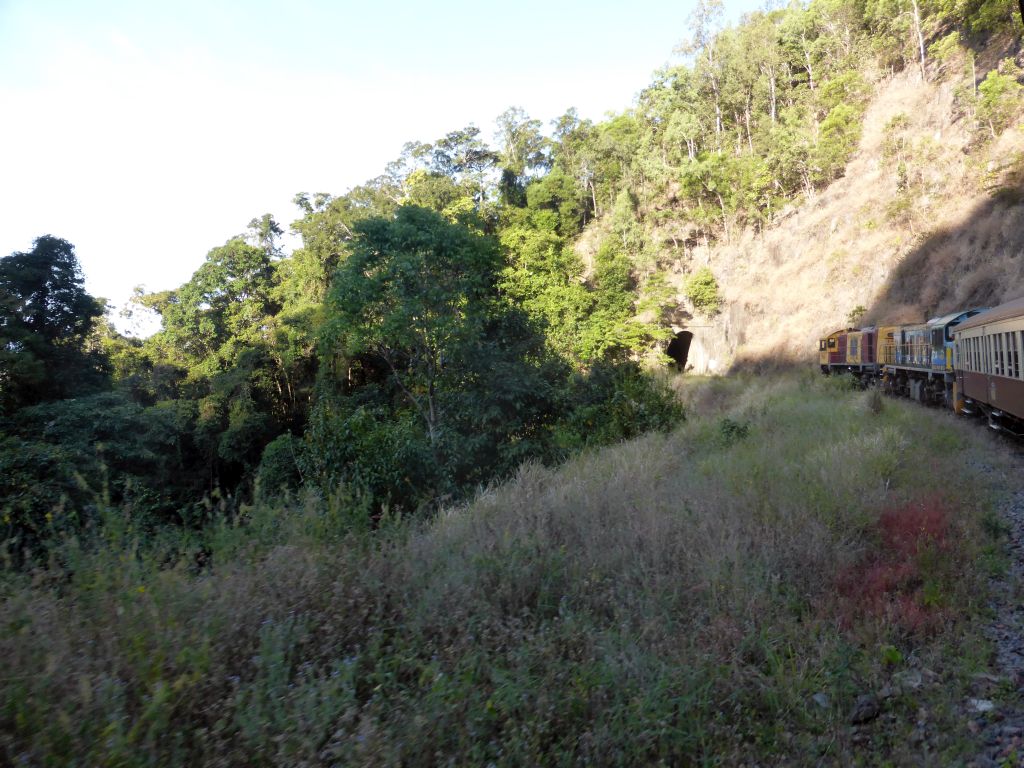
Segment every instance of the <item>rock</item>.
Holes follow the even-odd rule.
[[[820,707],[827,710],[830,706],[830,698],[825,692],[818,692],[811,697],[813,702]]]
[[[983,699],[968,699],[968,707],[975,712],[983,713],[992,711],[995,706],[991,700]]]
[[[863,694],[857,698],[850,720],[854,724],[862,724],[870,721],[878,717],[881,712],[881,707],[879,701],[874,695],[868,694]]]
[[[984,673],[980,673],[972,676],[972,680],[970,688],[971,692],[979,698],[984,698],[996,692],[1006,681],[1006,679],[995,675]]]
[[[897,684],[902,691],[915,690],[921,687],[923,683],[923,678],[920,670],[910,669],[895,674],[893,677],[894,682]]]

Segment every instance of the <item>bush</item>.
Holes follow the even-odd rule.
[[[16,549],[35,548],[56,530],[78,527],[77,522],[62,514],[64,509],[77,506],[68,501],[81,501],[82,491],[76,480],[72,459],[63,448],[40,442],[23,440],[15,437],[0,437],[0,534],[0,541],[11,541]]]
[[[555,426],[555,444],[562,451],[613,444],[650,431],[667,431],[684,419],[684,409],[676,394],[663,383],[643,373],[635,363],[596,365],[586,374],[575,377],[570,383],[567,394],[569,415]]]
[[[722,302],[717,281],[709,267],[705,266],[695,272],[687,281],[685,288],[685,294],[697,310],[712,317],[721,311]]]
[[[302,478],[301,467],[306,461],[305,455],[306,445],[301,439],[287,433],[277,437],[267,445],[263,452],[256,474],[256,480],[260,495],[269,498],[296,490],[301,483]]]
[[[1000,132],[1010,125],[1021,106],[1021,86],[1016,79],[1022,74],[1011,59],[1005,59],[1000,64],[999,68],[988,73],[985,79],[978,87],[978,94],[977,118],[979,122],[987,125],[993,138]]]

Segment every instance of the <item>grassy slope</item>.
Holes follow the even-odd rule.
[[[637,764],[813,763],[846,760],[912,762],[927,749],[947,759],[969,747],[956,736],[969,675],[984,665],[985,649],[973,619],[982,610],[986,570],[998,566],[991,512],[1002,491],[991,480],[1009,475],[1016,465],[983,429],[900,402],[873,403],[868,396],[809,376],[769,381],[715,380],[685,384],[692,418],[673,434],[651,436],[579,458],[554,471],[526,466],[515,480],[428,524],[387,523],[375,534],[343,534],[345,504],[317,502],[251,509],[247,523],[213,527],[202,541],[207,567],[196,568],[197,553],[162,559],[183,542],[159,542],[143,555],[129,529],[108,527],[106,546],[88,554],[72,543],[54,548],[52,568],[27,575],[4,574],[0,612],[0,761],[84,765],[227,764]],[[855,699],[909,675],[924,685],[885,698],[881,717],[855,729],[848,723]],[[922,743],[909,737],[923,716],[931,735]]]

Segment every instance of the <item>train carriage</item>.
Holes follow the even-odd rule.
[[[876,374],[878,368],[876,348],[877,330],[874,326],[860,329],[850,328],[836,331],[819,341],[819,364],[823,373],[852,373],[857,376]]]
[[[954,349],[953,334],[957,328],[983,310],[972,309],[934,318],[925,323],[892,327],[891,353],[884,354],[883,380],[888,391],[909,397],[923,403],[928,402],[953,406],[957,396],[956,380],[953,363]]]
[[[878,326],[876,333],[876,351],[878,364],[883,367],[887,365],[894,365],[896,361],[896,350],[897,344],[896,340],[900,329],[899,326]]]
[[[957,409],[969,413],[979,412],[988,417],[991,426],[1020,434],[1024,433],[1024,297],[988,310],[960,324],[953,332],[957,390]]]
[[[845,329],[838,330],[819,340],[819,364],[823,373],[829,373],[840,370],[844,370],[847,363],[847,353],[848,337],[851,332],[857,332],[853,327]]]

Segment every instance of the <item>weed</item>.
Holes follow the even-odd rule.
[[[719,423],[719,433],[723,444],[728,447],[744,439],[749,435],[750,427],[750,423],[736,421],[728,417],[724,417]]]

